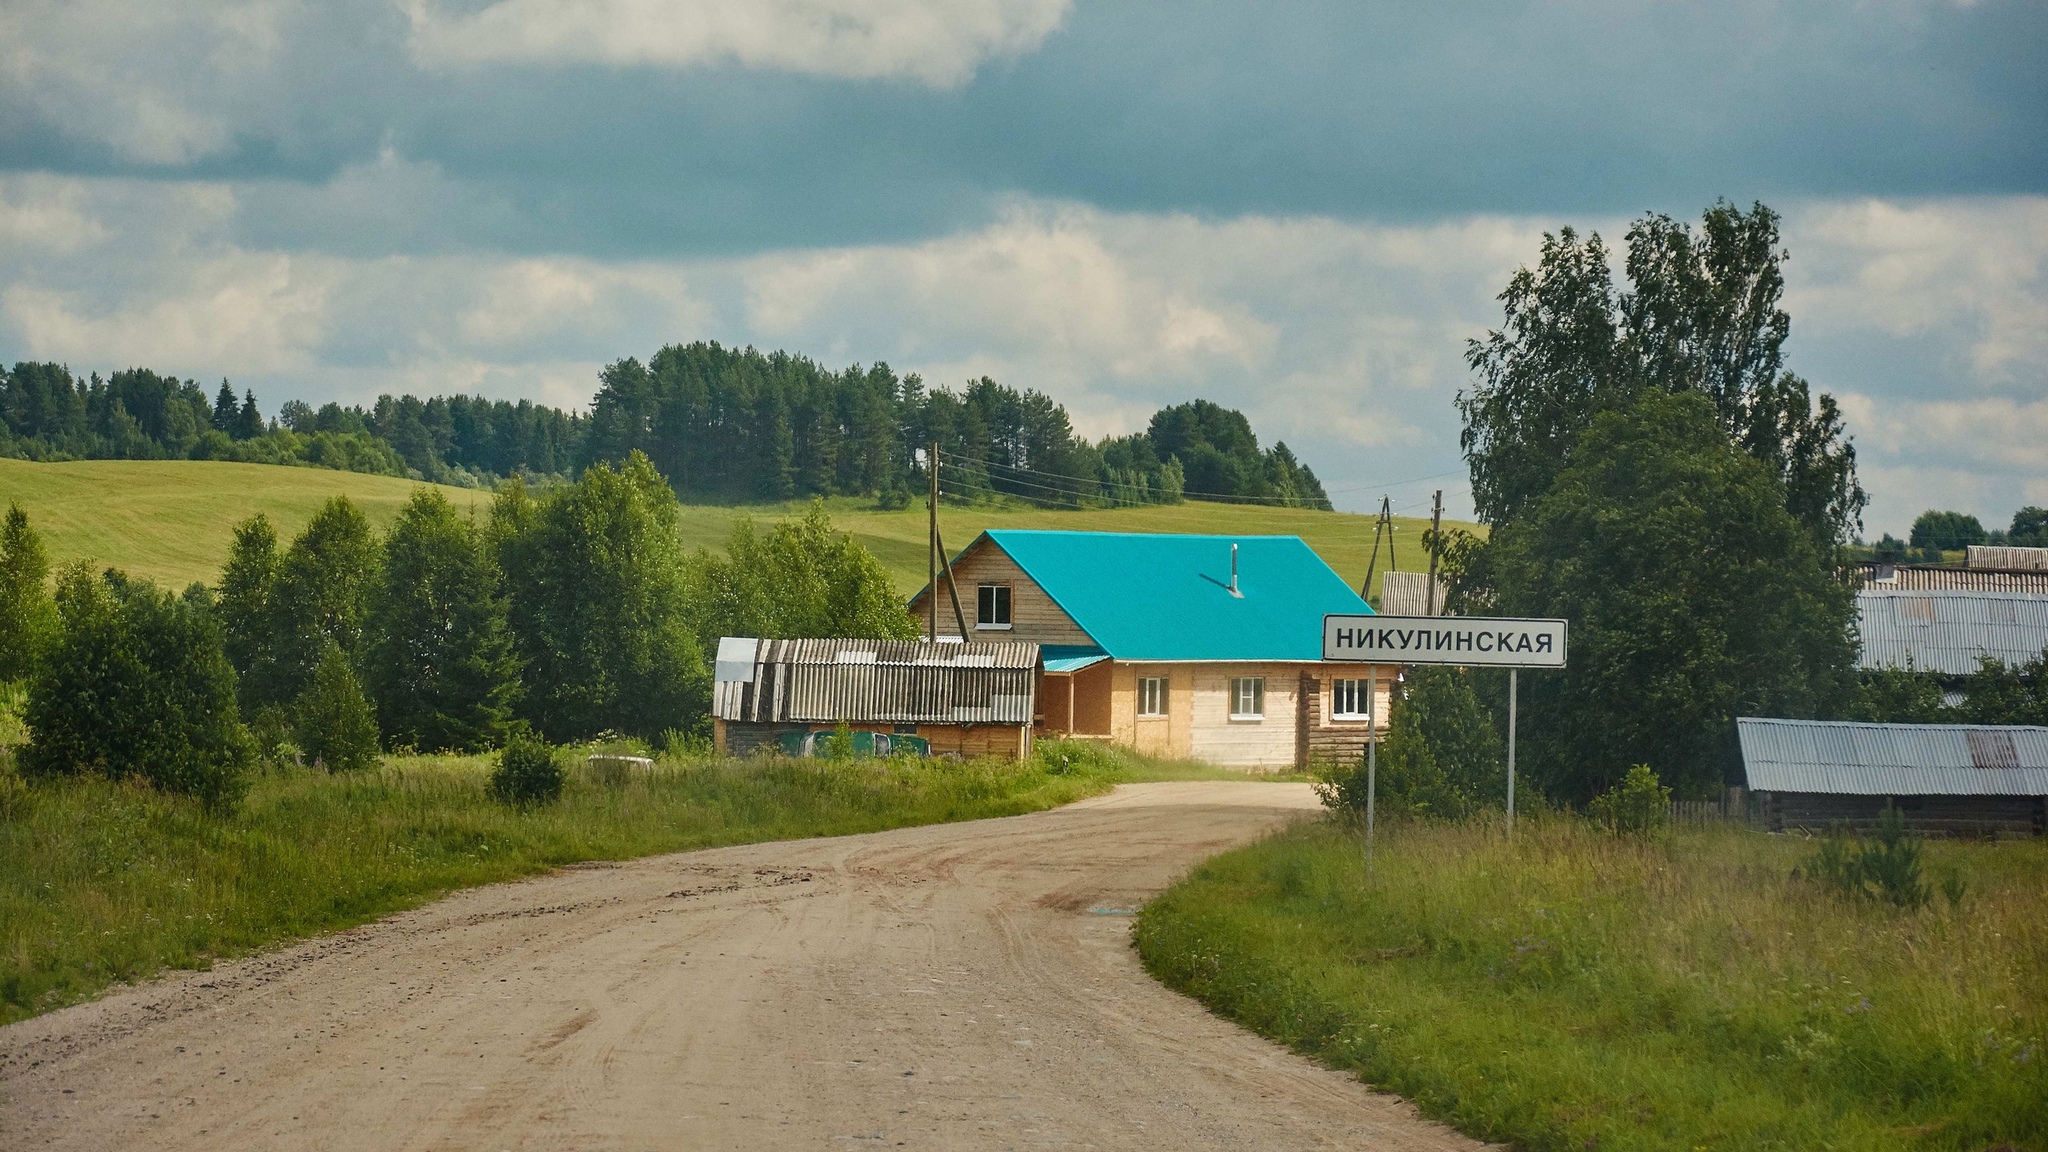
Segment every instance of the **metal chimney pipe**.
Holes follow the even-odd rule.
[[[1233,596],[1241,596],[1238,577],[1238,561],[1239,545],[1234,541],[1231,545],[1231,576],[1230,591]]]

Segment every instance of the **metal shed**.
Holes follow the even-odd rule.
[[[1968,676],[1978,671],[1981,657],[1988,655],[2010,664],[2022,664],[2041,656],[2048,643],[2048,596],[1954,589],[1906,591],[1862,590],[1857,597],[1862,646],[1859,668],[1909,667],[1943,676]]]
[[[1921,725],[1739,718],[1738,733],[1748,786],[1768,826],[1775,828],[1872,824],[1887,802],[1899,807],[1912,825],[1931,831],[1979,834],[2041,834],[2048,817],[2048,728],[2019,726]]]
[[[1042,663],[1038,644],[1009,642],[939,643],[861,639],[768,639],[728,637],[719,641],[712,704],[715,738],[721,750],[744,754],[763,749],[786,733],[848,728],[920,737],[934,753],[1028,755]]]

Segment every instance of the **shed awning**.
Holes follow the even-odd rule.
[[[2048,727],[1886,724],[1751,718],[1739,718],[1738,732],[1748,786],[1755,791],[1888,796],[1929,795],[1989,795],[2048,796]]]
[[[1065,674],[1075,672],[1108,659],[1108,654],[1099,647],[1087,645],[1046,645],[1041,648],[1045,671],[1050,674]]]

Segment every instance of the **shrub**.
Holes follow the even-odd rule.
[[[379,736],[374,715],[347,656],[335,642],[329,640],[315,670],[313,684],[299,702],[298,743],[305,754],[331,772],[359,770],[376,764],[379,752]]]
[[[1868,840],[1850,836],[1846,829],[1838,825],[1821,843],[1814,854],[1793,874],[1802,875],[1845,897],[1878,899],[1900,907],[1920,907],[1927,903],[1932,893],[1923,875],[1923,839],[1908,829],[1902,812],[1888,803],[1881,814],[1874,836]],[[1960,904],[1966,893],[1965,884],[1959,874],[1944,875],[1943,889],[1952,906]]]
[[[508,740],[491,775],[489,788],[493,797],[503,802],[523,807],[551,803],[560,797],[565,783],[566,775],[555,749],[543,740],[521,731],[513,734]]]
[[[1617,835],[1647,835],[1664,827],[1668,821],[1672,790],[1661,785],[1656,774],[1645,763],[1631,767],[1621,783],[1589,802],[1589,813],[1601,824]]]
[[[236,710],[236,676],[222,649],[220,633],[209,614],[154,587],[110,572],[102,579],[80,563],[64,572],[56,597],[61,628],[32,680],[24,719],[33,737],[19,757],[19,768],[27,777],[97,774],[113,778],[138,776],[160,790],[197,796],[211,806],[228,806],[240,798],[253,748]]]

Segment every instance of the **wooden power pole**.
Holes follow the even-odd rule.
[[[1437,592],[1437,577],[1442,540],[1441,535],[1442,490],[1437,490],[1434,495],[1430,541],[1430,558],[1428,575],[1426,615],[1434,616],[1438,613]]]

